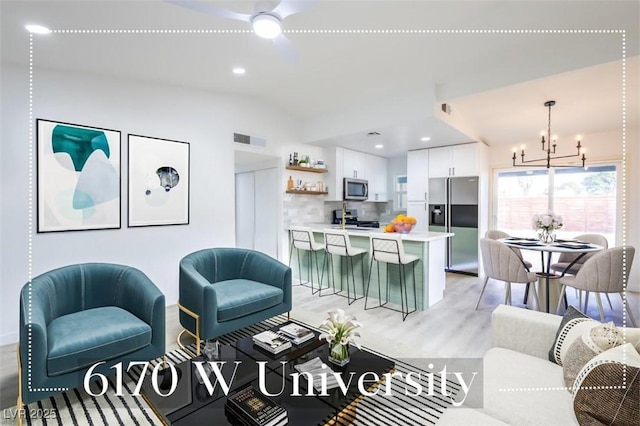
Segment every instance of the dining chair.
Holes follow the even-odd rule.
[[[489,278],[505,282],[505,304],[511,304],[511,283],[519,283],[526,284],[535,283],[537,276],[534,272],[529,272],[516,252],[506,245],[499,241],[488,238],[480,238],[480,245],[485,277],[484,283],[476,306],[477,310],[487,285]],[[540,305],[535,285],[530,285],[526,291],[531,291],[534,296],[537,308],[539,309]]]
[[[600,318],[604,323],[604,313],[600,293],[618,293],[623,301],[633,327],[637,326],[628,302],[623,294],[630,271],[635,253],[635,248],[631,246],[620,246],[596,252],[582,265],[575,276],[567,275],[560,279],[561,287],[561,295],[565,293],[566,287],[570,287],[585,291],[596,293]],[[558,304],[557,313],[560,309],[560,304]]]
[[[593,256],[596,252],[591,253],[587,253],[581,256],[581,253],[561,253],[557,262],[552,264],[550,269],[561,274],[563,277],[565,274],[576,275],[579,270],[588,259]],[[576,240],[598,245],[606,249],[608,248],[608,241],[604,236],[597,234],[582,234],[575,237]],[[582,310],[582,291],[576,289],[579,301],[579,305]],[[585,294],[584,310],[587,309],[589,296],[588,290]],[[604,293],[611,309],[613,308],[611,301],[607,293]]]
[[[493,230],[489,230],[485,233],[485,237],[493,240],[497,240],[511,237],[511,235],[503,231],[499,230],[491,229]],[[514,247],[510,247],[518,256],[521,260],[527,269],[529,271],[532,267],[532,263],[528,261],[523,259],[523,256],[520,249]]]

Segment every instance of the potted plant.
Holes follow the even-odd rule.
[[[319,328],[321,332],[319,339],[328,341],[330,350],[329,355],[329,361],[339,366],[345,366],[349,361],[349,352],[348,347],[349,343],[353,343],[361,350],[359,342],[355,338],[361,335],[354,330],[362,326],[356,319],[356,317],[352,315],[347,316],[342,308],[337,310],[328,312],[329,317],[321,324]]]

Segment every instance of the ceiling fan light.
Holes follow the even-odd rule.
[[[252,20],[252,26],[255,33],[259,36],[266,39],[273,39],[280,35],[282,31],[280,19],[275,16],[268,14],[260,14],[255,16]]]

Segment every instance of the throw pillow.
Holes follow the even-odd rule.
[[[589,330],[584,332],[581,337],[573,341],[568,348],[565,357],[562,361],[563,371],[563,375],[566,387],[570,390],[574,385],[575,380],[578,374],[585,365],[593,358],[604,351],[620,345],[624,343],[622,334],[612,322],[598,325]]]
[[[572,342],[581,336],[583,332],[589,330],[600,323],[587,316],[572,306],[569,306],[560,324],[553,344],[549,351],[549,360],[559,365],[562,365],[562,359],[564,354]]]
[[[638,424],[638,413],[640,413],[640,356],[632,344],[628,343],[606,351],[592,359],[579,373],[573,389],[573,398],[574,412],[579,425],[610,425],[617,426]]]

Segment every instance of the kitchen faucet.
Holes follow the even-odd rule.
[[[345,230],[346,220],[348,218],[353,218],[353,216],[351,215],[347,215],[346,212],[346,208],[347,204],[346,201],[343,201],[342,206],[341,228],[343,230]]]

